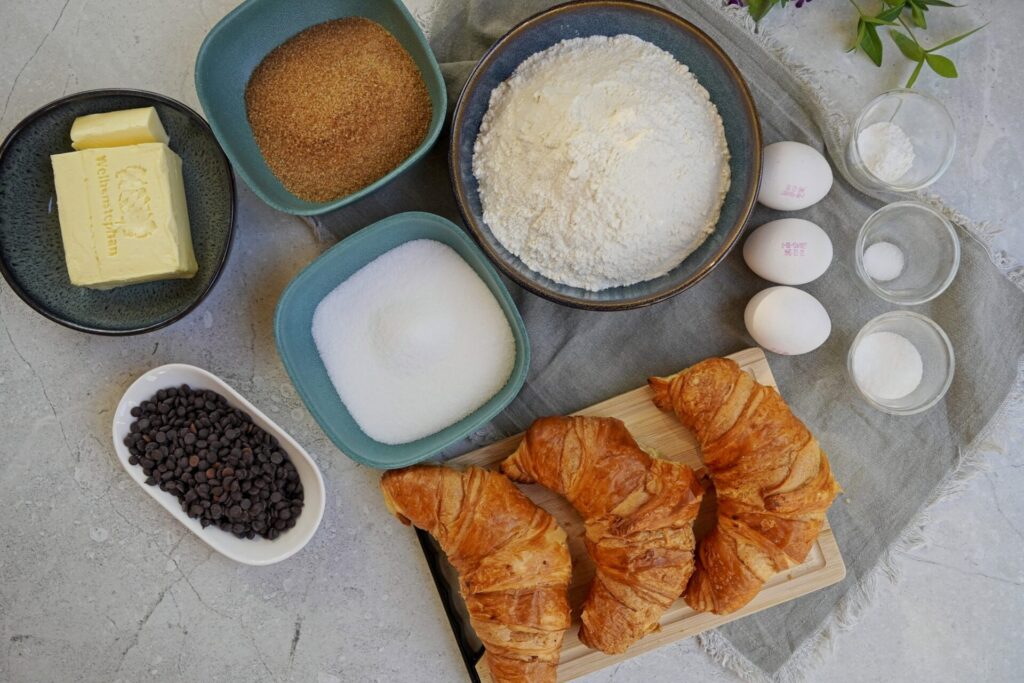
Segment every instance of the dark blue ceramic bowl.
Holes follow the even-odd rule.
[[[29,115],[11,131],[0,148],[0,270],[13,290],[27,303],[49,319],[79,331],[109,335],[131,335],[158,329],[184,316],[204,298],[218,278],[227,257],[233,233],[235,201],[235,188],[231,168],[207,124],[196,112],[175,100],[153,93],[120,89],[87,91],[59,99]],[[154,105],[170,139],[170,147],[182,158],[184,182],[194,250],[199,268],[194,278],[150,282],[102,291],[72,285],[68,277],[59,224],[50,155],[72,151],[69,132],[75,118],[82,115]]]
[[[481,59],[469,77],[454,110],[449,157],[453,189],[462,216],[484,251],[514,281],[536,294],[565,305],[592,310],[621,310],[649,305],[671,297],[700,281],[725,257],[737,241],[755,204],[760,177],[762,144],[758,116],[751,96],[740,72],[719,46],[698,28],[665,9],[626,0],[589,0],[556,6],[522,22],[497,41]],[[472,172],[473,147],[493,89],[508,78],[523,60],[565,39],[598,35],[610,35],[632,34],[661,47],[689,68],[709,93],[722,118],[731,157],[731,185],[713,234],[678,266],[663,277],[645,282],[593,292],[557,283],[528,268],[496,239],[483,219],[477,181]]]

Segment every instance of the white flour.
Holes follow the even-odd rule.
[[[888,183],[896,182],[912,168],[915,158],[913,143],[905,131],[898,125],[884,121],[867,126],[857,137],[858,150],[868,170],[879,179]]]
[[[593,291],[653,279],[668,272],[699,246],[714,229],[730,180],[729,155],[721,119],[707,92],[685,66],[663,50],[632,35],[568,39],[526,59],[508,80],[494,90],[474,148],[473,171],[479,183],[484,219],[498,240],[532,269],[555,281]]]

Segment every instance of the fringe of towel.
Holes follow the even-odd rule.
[[[711,657],[749,683],[800,683],[834,651],[839,634],[853,628],[878,595],[884,580],[895,584],[902,574],[897,556],[923,547],[928,541],[926,529],[930,522],[933,506],[963,492],[972,478],[987,469],[988,456],[1006,453],[1005,442],[1009,431],[1024,422],[1024,358],[1018,359],[1016,379],[1003,403],[985,428],[968,448],[961,450],[954,467],[871,571],[849,590],[820,628],[800,645],[782,668],[770,675],[752,663],[715,629],[696,636],[698,641]],[[813,109],[814,118],[824,135],[827,151],[845,178],[851,180],[844,163],[843,146],[850,124],[821,87],[813,70],[793,59],[788,48],[761,31],[744,9],[734,6],[723,6],[723,0],[704,0],[736,25],[746,30],[768,55],[788,70],[801,86]],[[974,221],[932,193],[918,192],[914,197],[940,212],[983,246],[992,261],[1006,277],[1024,292],[1024,263],[995,246],[995,238],[1001,231],[988,223]],[[868,192],[879,199],[892,200],[889,196]]]

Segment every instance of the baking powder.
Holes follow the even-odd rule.
[[[871,125],[861,131],[857,139],[858,150],[865,165],[874,176],[886,183],[894,183],[904,176],[913,166],[915,155],[913,143],[905,131],[894,123],[882,121]]]

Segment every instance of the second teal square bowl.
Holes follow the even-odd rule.
[[[296,215],[316,215],[342,207],[374,191],[400,174],[419,159],[435,142],[443,126],[447,105],[446,89],[437,62],[421,29],[400,0],[247,0],[226,16],[209,32],[199,51],[195,67],[195,82],[198,98],[212,130],[235,170],[260,198],[276,209]],[[244,99],[246,86],[253,71],[272,50],[296,34],[316,24],[351,16],[359,16],[375,21],[393,34],[410,55],[419,69],[429,94],[433,111],[427,134],[415,151],[397,167],[375,182],[353,193],[330,201],[317,203],[300,199],[287,190],[268,167],[258,147],[248,120]]]
[[[525,326],[506,288],[494,268],[465,232],[444,218],[429,213],[409,212],[392,216],[363,229],[328,250],[298,275],[289,285],[279,300],[275,317],[275,334],[279,355],[298,393],[325,433],[340,450],[357,462],[381,469],[404,467],[427,459],[489,422],[514,399],[525,381],[530,361],[530,348]],[[406,242],[419,239],[435,240],[452,248],[468,263],[489,288],[504,312],[512,330],[516,348],[515,365],[505,386],[476,411],[454,424],[429,436],[406,444],[389,445],[373,440],[361,430],[339,397],[320,358],[312,334],[312,320],[319,302],[341,283],[376,258]]]

